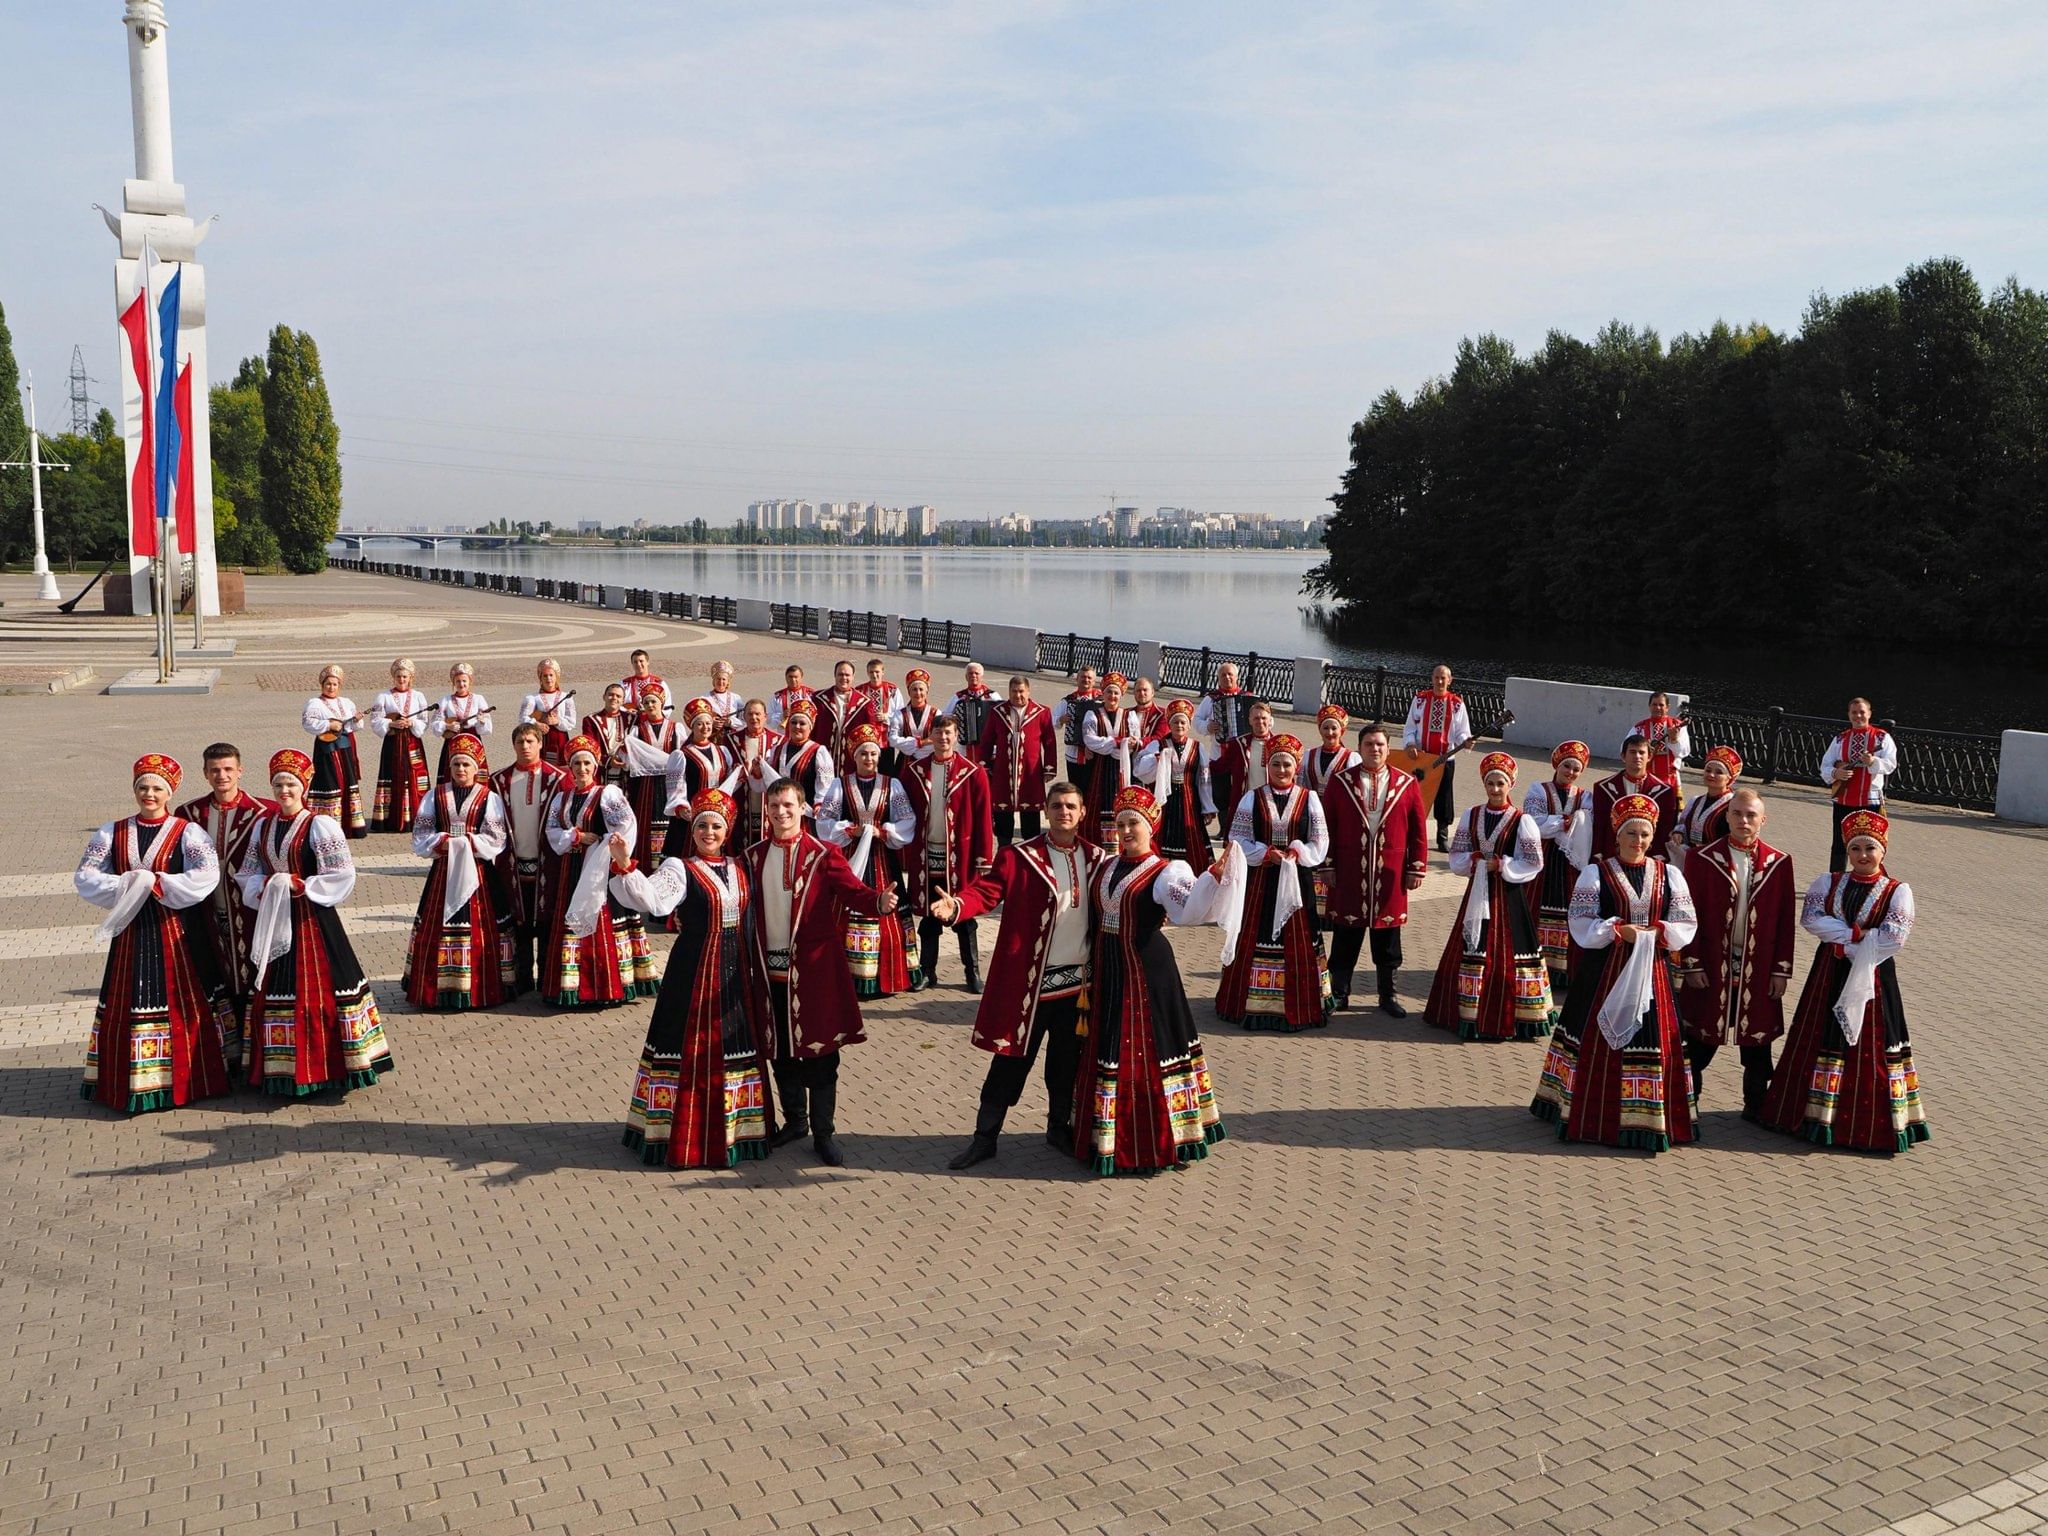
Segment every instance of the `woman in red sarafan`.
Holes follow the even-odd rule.
[[[233,1003],[203,936],[188,932],[184,914],[211,896],[221,877],[214,847],[197,824],[168,810],[182,770],[174,759],[152,752],[135,761],[131,775],[137,813],[102,825],[95,831],[73,875],[78,895],[109,912],[95,936],[110,941],[80,1096],[131,1114],[177,1106],[228,1092],[240,1047]]]
[[[403,986],[407,999],[419,1008],[456,1010],[499,1006],[515,994],[513,931],[499,912],[496,864],[508,843],[509,825],[504,804],[483,776],[484,750],[477,737],[462,734],[449,743],[450,776],[421,804],[411,837],[415,854],[431,862],[409,942]]]
[[[246,904],[256,910],[250,946],[255,978],[249,1010],[250,1082],[274,1094],[301,1098],[324,1089],[370,1086],[394,1066],[374,997],[341,922],[339,907],[352,892],[356,872],[343,834],[336,822],[305,807],[313,766],[305,754],[288,750],[273,755],[269,767],[278,812],[257,827],[236,880]]]

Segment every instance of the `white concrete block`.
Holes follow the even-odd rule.
[[[1506,686],[1506,707],[1516,717],[1504,735],[1506,743],[1538,749],[1547,755],[1560,741],[1575,739],[1586,741],[1597,759],[1616,759],[1627,732],[1648,713],[1649,691],[1510,677]],[[1674,713],[1690,698],[1688,694],[1668,693]]]
[[[1292,713],[1314,717],[1323,704],[1323,685],[1328,659],[1319,657],[1296,657],[1293,663]]]
[[[771,604],[769,600],[740,598],[735,601],[736,628],[754,631],[769,631],[772,623]]]
[[[1137,657],[1133,677],[1150,677],[1156,682],[1160,677],[1163,664],[1164,645],[1160,642],[1140,639],[1137,643]]]
[[[1995,813],[2002,818],[2031,825],[2048,825],[2048,733],[2008,730],[2002,733]]]
[[[978,622],[973,623],[973,657],[989,669],[1028,674],[1036,670],[1039,633],[1034,628]]]

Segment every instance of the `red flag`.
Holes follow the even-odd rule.
[[[146,284],[122,316],[120,324],[128,339],[131,361],[142,399],[141,438],[131,485],[131,546],[136,555],[153,556],[156,552],[154,467],[155,451],[153,418],[155,401],[151,386]]]
[[[183,555],[196,553],[195,506],[193,476],[192,390],[191,363],[189,357],[179,372],[174,393],[174,412],[181,436],[179,464],[177,469],[174,496],[177,548]]]

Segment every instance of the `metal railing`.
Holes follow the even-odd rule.
[[[1037,671],[1073,677],[1085,666],[1094,666],[1100,674],[1115,670],[1129,676],[1137,668],[1138,650],[1137,642],[1119,641],[1107,636],[1087,637],[1070,632],[1064,635],[1039,634],[1036,647]]]
[[[1726,743],[1744,755],[1746,778],[1820,786],[1819,761],[1844,724],[1837,719],[1695,701],[1690,708],[1690,764],[1697,767],[1710,747]],[[1996,804],[2001,742],[1998,735],[1900,727],[1885,720],[1900,749],[1900,769],[1886,782],[1887,795],[1903,801],[1990,811]],[[1292,702],[1294,661],[1210,648],[1162,646],[1159,683],[1167,693],[1199,693],[1213,689],[1221,663],[1236,662],[1245,691],[1278,703]],[[1375,718],[1396,726],[1405,721],[1414,694],[1430,684],[1426,673],[1331,664],[1324,669],[1322,697],[1345,707],[1357,722]],[[1139,660],[1138,642],[1072,633],[1037,635],[1037,671],[1070,678],[1085,666],[1134,674]],[[334,569],[505,593],[521,590],[522,577],[343,556],[329,562]],[[736,598],[626,589],[625,610],[702,623],[737,626]],[[909,617],[900,621],[899,649],[949,659],[972,659],[973,625]],[[1506,684],[1501,680],[1463,677],[1456,682],[1477,736],[1499,738],[1506,706]],[[872,650],[887,648],[887,616],[869,611],[831,610],[828,637]],[[611,588],[549,577],[526,582],[533,597],[602,608]],[[772,604],[771,628],[788,635],[819,636],[818,609],[810,605]],[[1589,743],[1603,758],[1618,752],[1619,739]]]
[[[899,632],[899,648],[906,651],[913,650],[925,655],[962,659],[971,659],[972,625],[919,618],[902,620]]]
[[[887,615],[868,611],[833,609],[830,616],[830,638],[856,646],[874,649],[887,649]]]
[[[1260,657],[1256,651],[1241,652],[1162,645],[1159,687],[1167,693],[1206,694],[1217,686],[1220,670],[1226,662],[1238,668],[1238,687],[1260,699],[1291,702],[1294,685],[1294,664],[1291,658]]]

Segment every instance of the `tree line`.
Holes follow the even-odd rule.
[[[1725,324],[1663,344],[1655,332],[1612,321],[1588,342],[1555,331],[1528,357],[1494,334],[1461,341],[1449,376],[1380,396],[1350,433],[1350,459],[1324,539],[1328,555],[1304,584],[1364,622],[1453,618],[1508,633],[1595,623],[1630,628],[1756,636],[1835,632],[1852,645],[1910,630],[1923,640],[2048,645],[2048,562],[2040,554],[2048,510],[2048,298],[2010,278],[1987,297],[1963,262],[1939,258],[1912,267],[1892,285],[1811,300],[1796,335]]]
[[[313,572],[322,569],[340,517],[341,485],[337,430],[315,343],[307,334],[279,324],[270,334],[266,354],[243,359],[230,382],[209,388],[216,558],[221,565]],[[42,432],[44,462],[68,466],[43,475],[45,537],[51,561],[72,569],[110,559],[127,549],[126,462],[119,424],[103,407],[84,434]],[[25,560],[33,550],[31,487],[26,471],[0,471],[0,564]],[[27,458],[27,430],[10,336],[0,308],[0,460]]]

